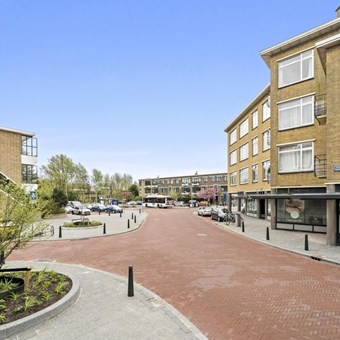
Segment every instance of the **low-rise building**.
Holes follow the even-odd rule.
[[[157,194],[168,195],[172,192],[179,196],[187,196],[193,199],[197,197],[197,193],[202,189],[215,188],[217,194],[215,201],[222,204],[226,203],[227,199],[227,173],[197,174],[184,176],[160,177],[139,179],[139,194],[143,197],[150,194]]]
[[[0,177],[8,179],[26,188],[27,191],[34,192],[37,188],[38,172],[37,174],[38,148],[37,139],[34,133],[10,128],[0,127]]]

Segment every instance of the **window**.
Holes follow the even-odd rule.
[[[235,149],[234,151],[230,153],[230,165],[233,165],[237,163],[237,152]]]
[[[270,130],[265,131],[262,135],[263,139],[262,137],[262,150],[265,151],[269,149],[270,149]]]
[[[258,137],[254,137],[256,138],[252,139],[252,156],[257,155],[258,153]]]
[[[292,172],[309,171],[313,170],[313,142],[305,142],[307,143],[291,144],[293,145],[279,147],[279,172]]]
[[[256,111],[252,113],[252,127],[253,129],[257,127],[258,125],[258,111]]]
[[[288,129],[314,124],[314,115],[313,111],[314,103],[314,96],[310,96],[302,98],[296,99],[288,102],[282,103],[278,105],[279,115],[279,130],[283,130]]]
[[[247,143],[243,145],[242,145],[239,150],[240,150],[240,161],[242,161],[246,159],[248,159],[249,155],[248,147],[248,143]]]
[[[197,184],[201,182],[201,178],[197,177],[193,177],[192,179],[192,183],[195,184]]]
[[[230,145],[234,144],[236,142],[237,134],[236,136],[237,132],[237,131],[235,128],[230,134]]]
[[[37,183],[38,178],[37,171],[37,166],[33,165],[22,164],[22,181],[23,183],[32,184]]]
[[[190,178],[183,178],[182,180],[182,184],[186,184],[186,185],[190,184]]]
[[[22,155],[28,156],[32,156],[37,157],[38,154],[37,149],[38,148],[37,143],[37,138],[32,137],[22,136]]]
[[[262,172],[263,176],[262,177],[263,181],[270,181],[270,161],[264,161],[262,164]]]
[[[248,133],[248,118],[240,124],[240,138],[241,138]]]
[[[270,97],[268,97],[268,98],[262,105],[262,120],[263,122],[269,118],[270,118],[271,111],[270,108]]]
[[[256,165],[252,165],[252,182],[258,182],[258,164],[254,164]]]
[[[313,67],[314,62],[313,61],[313,49],[308,51],[304,52],[297,55],[289,58],[280,62],[279,63],[279,82],[278,86],[281,87],[289,85],[301,81],[312,78],[314,76]]]
[[[240,172],[240,184],[244,184],[248,183],[248,168],[243,168],[245,169],[241,169]]]
[[[234,172],[230,174],[230,185],[236,185],[237,183],[237,174],[238,173]]]

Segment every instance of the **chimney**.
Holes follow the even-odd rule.
[[[337,17],[340,17],[340,6],[336,9],[336,13]]]

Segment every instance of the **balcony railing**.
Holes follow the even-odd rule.
[[[326,96],[325,94],[323,95],[319,95],[315,97],[314,108],[314,114],[315,118],[319,121],[320,124],[324,124],[326,122],[327,108]]]
[[[315,177],[320,177],[318,178],[327,177],[327,159],[325,154],[323,155],[315,156],[314,159],[314,173]]]

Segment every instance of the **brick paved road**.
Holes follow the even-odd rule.
[[[96,239],[38,243],[23,251],[16,251],[9,260],[32,260],[37,259],[54,260],[65,263],[81,264],[125,276],[129,265],[134,265],[134,280],[162,297],[187,317],[210,339],[340,339],[340,267],[324,262],[319,262],[287,252],[269,247],[217,227],[210,219],[196,216],[191,209],[174,209],[170,210],[148,209],[148,217],[140,229],[131,233]]]

